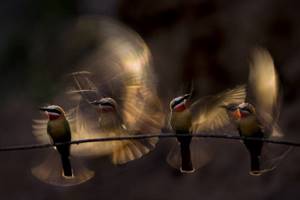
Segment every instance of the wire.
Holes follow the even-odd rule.
[[[188,137],[211,138],[219,139],[232,140],[243,140],[262,141],[266,143],[270,143],[289,146],[300,147],[300,143],[288,141],[278,140],[263,138],[248,137],[240,136],[225,135],[225,134],[221,135],[204,134],[182,134],[167,133],[163,134],[155,134],[135,135],[129,136],[111,137],[101,138],[85,139],[72,141],[63,143],[47,144],[40,144],[22,145],[16,146],[0,147],[0,152],[13,151],[30,150],[37,149],[50,148],[55,146],[68,145],[78,145],[83,143],[98,142],[103,142],[121,140],[129,140],[136,139],[140,140],[145,139],[158,137],[159,138],[172,138],[180,136],[181,137]]]

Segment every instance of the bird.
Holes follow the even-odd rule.
[[[60,106],[55,105],[51,105],[46,107],[41,107],[40,110],[46,113],[49,119],[48,123],[47,124],[47,132],[52,141],[54,145],[57,143],[61,143],[70,142],[71,140],[71,133],[70,126],[65,116],[65,112],[64,111]],[[63,176],[67,177],[68,178],[73,176],[73,173],[71,163],[69,158],[70,154],[70,144],[65,144],[67,145],[63,145],[55,146],[60,155],[62,164],[63,172]]]
[[[236,127],[240,136],[247,137],[252,137],[260,139],[274,137],[282,137],[283,135],[277,123],[279,116],[280,101],[279,82],[278,77],[273,60],[269,52],[263,48],[254,48],[252,55],[252,61],[250,65],[249,78],[246,90],[246,98],[242,103],[225,106],[228,114],[233,123]],[[244,140],[243,142],[249,154],[250,162],[250,170],[249,174],[255,176],[259,176],[276,168],[276,164],[289,152],[290,148],[282,150],[276,157],[277,158],[270,159],[268,164],[263,165],[267,160],[262,158],[264,147],[268,146],[259,140]],[[271,152],[274,150],[268,150]]]
[[[170,109],[171,111],[169,121],[171,128],[178,134],[177,139],[179,145],[175,145],[175,147],[169,154],[167,160],[170,165],[176,168],[179,168],[182,173],[192,173],[197,169],[207,163],[210,159],[210,155],[202,149],[206,144],[197,144],[191,145],[193,141],[197,141],[198,139],[192,138],[193,134],[204,132],[216,133],[218,129],[223,131],[226,127],[231,127],[229,118],[223,106],[227,106],[231,104],[239,103],[243,102],[245,95],[245,86],[237,86],[236,88],[224,91],[216,95],[206,96],[193,101],[191,93],[176,97],[170,103]],[[180,148],[180,151],[176,150],[176,146]]]
[[[161,114],[151,111],[148,107],[142,104],[150,100],[151,100],[153,94],[142,86],[137,86],[127,91],[132,93],[123,101],[121,107],[113,97],[100,97],[98,96],[100,92],[95,89],[96,87],[90,78],[90,73],[82,72],[84,73],[76,72],[73,76],[78,92],[82,97],[81,101],[77,108],[78,109],[77,120],[81,125],[80,132],[85,135],[90,134],[89,138],[94,137],[111,137],[126,136],[152,132],[157,133],[162,125],[160,118]],[[124,164],[130,161],[140,158],[144,155],[153,150],[159,138],[150,138],[141,141],[135,140],[112,141],[103,143],[102,145],[94,146],[92,151],[78,151],[78,154],[95,157],[106,155],[111,155],[111,159],[114,164]],[[138,94],[144,91],[143,95]],[[87,149],[91,149],[89,146]],[[141,107],[136,106],[141,105]]]
[[[44,138],[48,137],[51,143],[54,145],[55,149],[59,154],[60,160],[57,159],[57,153],[50,152],[50,154],[44,163],[32,169],[33,174],[41,180],[48,183],[55,185],[63,186],[67,186],[76,185],[84,182],[88,180],[92,177],[94,173],[86,169],[75,161],[72,165],[71,159],[70,148],[70,144],[68,144],[72,139],[72,131],[68,117],[63,108],[57,105],[48,105],[40,108],[40,111],[44,112],[47,116],[48,120],[34,120],[33,131],[35,135],[39,138]],[[68,143],[66,144],[60,144],[62,143]]]
[[[170,124],[177,134],[185,134],[189,132],[189,128],[191,127],[192,123],[192,117],[191,113],[189,109],[187,109],[187,105],[186,103],[188,99],[190,96],[190,94],[186,94],[184,95],[176,98],[171,101],[170,106],[172,113],[171,112]],[[191,158],[190,145],[192,137],[190,136],[177,136],[177,139],[180,144],[181,161],[182,159],[180,170],[183,173],[191,173],[195,171],[194,167],[193,166]]]
[[[155,75],[152,68],[152,56],[147,45],[137,33],[126,26],[122,24],[106,18],[81,18],[72,32],[73,33],[93,30],[93,35],[94,47],[73,72],[69,74],[70,89],[67,91],[69,102],[74,102],[74,124],[70,125],[76,130],[72,136],[75,139],[88,139],[102,137],[111,137],[128,136],[142,134],[161,133],[161,128],[165,122],[165,117],[162,109],[162,105],[156,89],[156,82]],[[133,140],[111,141],[104,142],[100,145],[96,143],[88,143],[72,147],[73,156],[88,157],[110,156],[113,164],[124,164],[132,160],[136,160],[154,149],[154,148],[159,139],[156,137],[143,140]]]

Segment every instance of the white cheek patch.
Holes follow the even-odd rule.
[[[46,114],[53,116],[60,116],[60,114],[53,112],[51,112],[47,111]]]

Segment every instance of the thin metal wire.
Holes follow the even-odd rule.
[[[0,152],[13,151],[30,150],[37,149],[50,148],[55,146],[68,145],[66,144],[74,145],[78,145],[83,143],[98,142],[103,142],[121,140],[129,140],[136,139],[140,140],[145,139],[158,137],[159,138],[172,138],[180,136],[181,137],[188,137],[211,138],[217,139],[234,140],[243,140],[262,141],[266,143],[271,143],[281,145],[285,145],[289,146],[300,147],[300,143],[296,142],[286,141],[280,140],[276,140],[264,138],[246,137],[240,136],[224,135],[226,134],[221,135],[213,134],[215,135],[209,134],[180,134],[168,133],[164,133],[162,134],[153,134],[135,135],[129,136],[111,137],[101,138],[85,139],[72,141],[63,143],[47,144],[38,144],[24,145],[14,146],[0,147]]]

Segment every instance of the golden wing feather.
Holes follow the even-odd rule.
[[[80,88],[77,87],[84,100],[84,93],[81,91],[87,91],[96,86],[97,90],[97,98],[107,97],[111,97],[118,103],[119,117],[123,123],[111,132],[104,131],[90,123],[83,111],[79,121],[77,119],[77,131],[81,132],[75,134],[81,138],[119,136],[131,135],[145,133],[159,133],[164,121],[161,104],[155,90],[154,77],[152,70],[150,52],[147,46],[141,38],[134,32],[122,25],[109,20],[98,20],[94,18],[87,18],[80,21],[77,28],[82,29],[86,24],[92,26],[100,46],[96,48],[94,52],[83,61],[81,66],[87,66],[81,70],[90,72],[93,76],[80,82]],[[121,163],[141,157],[140,153],[145,154],[155,147],[158,138],[152,138],[143,142],[137,141],[117,141],[89,144],[84,144],[89,147],[85,150],[79,145],[75,155],[94,155],[113,154],[112,159],[114,163]],[[120,128],[124,124],[127,129]],[[126,151],[128,155],[122,156]],[[88,101],[93,101],[89,97]],[[137,150],[141,149],[139,154]],[[83,108],[79,105],[79,109]],[[88,79],[93,78],[93,80]]]
[[[262,124],[264,129],[268,129],[264,132],[271,132],[270,136],[276,136],[274,137],[282,136],[281,132],[276,124],[279,116],[279,110],[280,104],[279,97],[279,82],[277,73],[274,64],[273,60],[271,56],[267,50],[261,48],[257,48],[253,53],[252,63],[250,65],[249,79],[248,83],[247,92],[247,101],[254,105],[256,110],[257,115]]]
[[[227,90],[215,96],[205,97],[199,100],[192,104],[191,109],[193,115],[191,131],[194,133],[201,132],[209,132],[216,131],[220,129],[231,128],[231,121],[224,107],[231,104],[239,104],[245,102],[246,95],[245,86],[239,86],[231,90]]]

